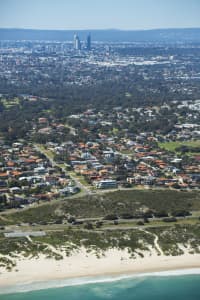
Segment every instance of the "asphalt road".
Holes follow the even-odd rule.
[[[81,189],[84,193],[84,195],[87,195],[92,194],[91,190],[80,182],[76,177],[71,174],[68,174],[68,173],[65,168],[61,166],[53,160],[53,158],[49,156],[47,152],[42,150],[38,145],[34,145],[36,150],[41,153],[45,155],[48,159],[50,162],[53,168],[54,167],[58,167],[62,169],[62,171],[67,175],[65,176],[70,176],[70,177],[75,183],[77,187]]]

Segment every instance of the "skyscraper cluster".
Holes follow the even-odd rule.
[[[82,47],[80,39],[78,35],[76,33],[74,36],[74,49],[77,50],[81,50]],[[86,39],[85,48],[88,52],[89,51],[91,50],[91,36],[89,33]]]

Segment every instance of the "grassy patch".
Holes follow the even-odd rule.
[[[54,153],[50,150],[46,149],[43,145],[39,144],[41,145],[37,144],[37,146],[44,155],[48,158],[53,159],[54,157]]]
[[[160,148],[164,148],[166,150],[175,152],[175,149],[180,147],[181,146],[186,145],[184,146],[195,147],[200,147],[200,140],[196,140],[198,141],[182,141],[184,142],[177,141],[173,141],[169,142],[161,143],[158,144]]]

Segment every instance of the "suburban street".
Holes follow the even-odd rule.
[[[68,172],[66,170],[64,166],[56,162],[55,161],[52,157],[52,156],[49,155],[48,151],[46,151],[39,145],[34,144],[35,148],[38,152],[39,152],[43,154],[47,157],[50,162],[53,168],[54,167],[58,167],[62,169],[62,171],[67,175],[65,176],[70,176],[70,178],[74,181],[76,186],[81,189],[82,194],[80,195],[88,195],[92,194],[91,190],[80,182],[75,176]]]

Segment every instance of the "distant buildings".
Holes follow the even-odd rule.
[[[81,50],[81,43],[78,35],[75,34],[74,37],[74,49],[77,50]]]
[[[86,42],[86,48],[89,52],[91,49],[91,36],[90,33],[87,37]]]
[[[81,48],[81,42],[79,37],[76,33],[74,36],[74,49],[77,50],[81,50],[82,46]],[[91,50],[91,36],[89,33],[86,39],[85,48],[88,52],[89,51]]]

